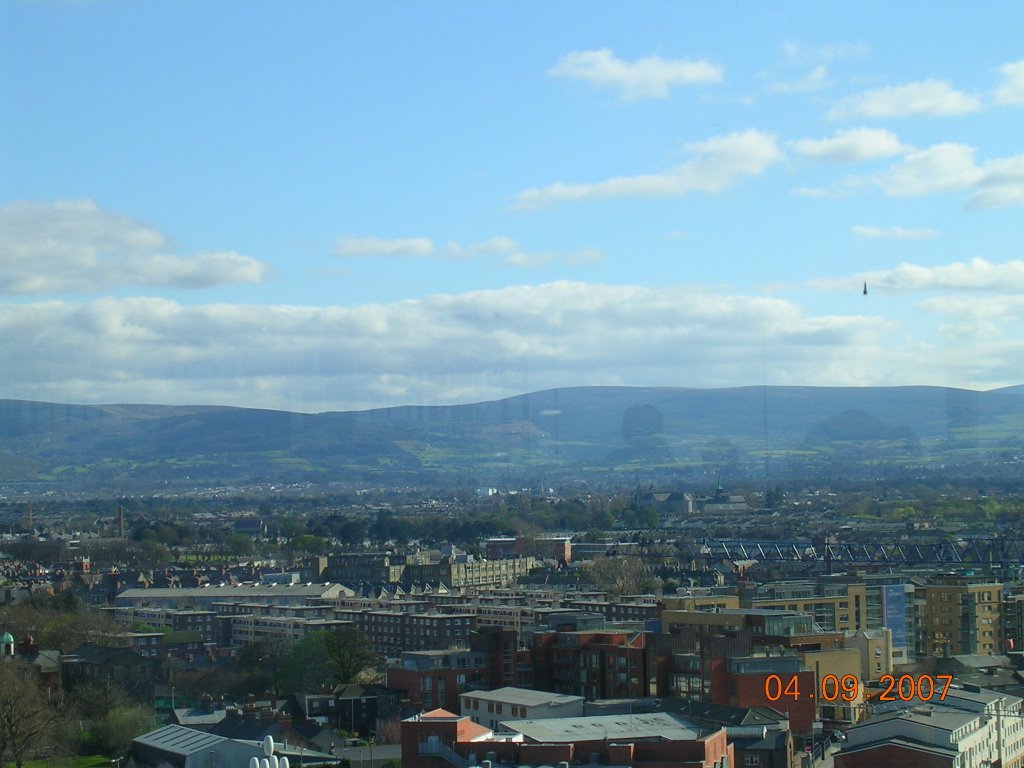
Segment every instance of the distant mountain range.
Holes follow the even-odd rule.
[[[573,478],[595,483],[633,478],[690,481],[715,477],[738,478],[891,477],[941,473],[984,476],[1019,474],[1024,448],[1024,386],[984,392],[936,387],[837,388],[799,387],[752,387],[721,389],[598,387],[547,390],[489,402],[450,406],[412,406],[310,415],[278,411],[211,406],[69,405],[0,399],[0,492],[69,491],[121,493],[253,484],[517,485]]]

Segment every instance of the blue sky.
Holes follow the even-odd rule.
[[[608,384],[682,386],[929,384],[984,389],[1020,383],[1024,346],[1024,51],[1021,3],[597,3],[77,2],[0,0],[0,397],[76,402],[215,403],[308,411],[485,400],[549,387]]]

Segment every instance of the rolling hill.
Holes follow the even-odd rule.
[[[1017,455],[1024,455],[1024,387],[982,392],[935,387],[852,388],[758,387],[722,389],[591,387],[541,391],[494,401],[452,406],[408,406],[362,411],[313,414],[213,406],[71,405],[0,399],[0,487],[10,492],[41,491],[126,492],[264,483],[484,484],[529,482],[533,478],[696,477],[877,477],[941,473],[988,475],[1018,472]]]

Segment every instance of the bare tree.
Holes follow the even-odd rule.
[[[0,664],[0,768],[10,760],[19,768],[46,744],[48,735],[60,712],[58,702],[51,701],[48,695],[41,690],[34,670],[31,665],[19,659],[4,659]]]

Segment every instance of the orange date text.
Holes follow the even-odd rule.
[[[795,675],[770,674],[765,678],[765,696],[771,703],[787,697],[795,701],[805,697],[826,702],[854,702],[864,693],[862,684],[857,676],[850,674],[841,676],[826,674],[820,680],[816,690],[801,691],[799,678]],[[946,697],[953,679],[952,675],[934,675],[925,674],[916,676],[905,674],[900,676],[884,675],[879,679],[881,690],[868,697],[881,702],[909,701],[914,700],[929,701],[935,698],[941,701]]]

